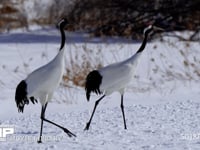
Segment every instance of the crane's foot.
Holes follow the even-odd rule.
[[[72,136],[76,137],[77,136],[68,130],[69,129],[63,128],[63,131],[68,134],[69,137],[74,137]]]
[[[86,126],[84,130],[89,130],[90,123],[89,121],[86,125]]]
[[[38,143],[42,143],[41,139],[40,139],[36,142]]]
[[[127,130],[127,127],[125,125],[124,129]]]
[[[124,124],[124,129],[127,130],[127,126],[125,125]]]

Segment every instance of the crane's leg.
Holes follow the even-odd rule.
[[[42,143],[42,138],[43,124],[43,120],[42,118],[41,120],[41,123],[40,134],[39,138],[38,143]],[[43,115],[44,117],[45,113],[45,112],[47,105],[46,103],[45,106],[42,106],[41,113],[41,119]]]
[[[85,129],[85,130],[89,130],[89,127],[94,114],[97,106],[99,103],[106,95],[104,95],[96,101],[95,104],[92,114],[90,118],[89,122],[87,122]]]
[[[47,102],[42,110],[41,117],[42,122],[41,125],[41,133],[43,132],[42,131],[43,121],[45,121],[56,126],[60,128],[66,133],[67,133],[69,137],[73,137],[72,136],[76,137],[76,135],[71,132],[67,129],[49,120],[45,118],[45,114],[46,108],[48,103]],[[41,143],[41,138],[42,134],[41,134],[40,133],[40,138],[38,143]]]
[[[123,117],[124,125],[124,129],[127,129],[126,124],[125,115],[124,111],[123,98],[123,93],[121,96],[121,108]]]

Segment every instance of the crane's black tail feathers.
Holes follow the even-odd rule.
[[[25,81],[23,79],[18,85],[16,89],[15,98],[16,104],[18,108],[18,112],[22,112],[23,113],[25,103],[26,104],[28,105],[29,104],[29,100],[27,96],[27,85]],[[34,105],[36,101],[37,104],[37,100],[33,97],[30,97],[31,102],[32,102]]]
[[[101,94],[102,92],[100,90],[100,85],[102,81],[102,77],[100,73],[96,70],[95,70],[91,72],[90,72],[87,77],[86,80],[85,88],[86,92],[86,97],[89,102],[90,97],[90,93],[93,92],[97,94]]]

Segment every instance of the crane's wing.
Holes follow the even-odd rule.
[[[23,113],[25,103],[26,104],[28,105],[29,103],[29,98],[27,96],[27,85],[25,81],[26,80],[22,80],[18,85],[16,89],[15,98],[16,104],[18,108],[18,111]],[[36,102],[37,104],[37,101],[34,97],[30,97],[31,102],[34,104]]]

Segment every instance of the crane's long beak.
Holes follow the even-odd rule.
[[[157,31],[166,31],[164,29],[156,26],[153,26],[153,29]]]

